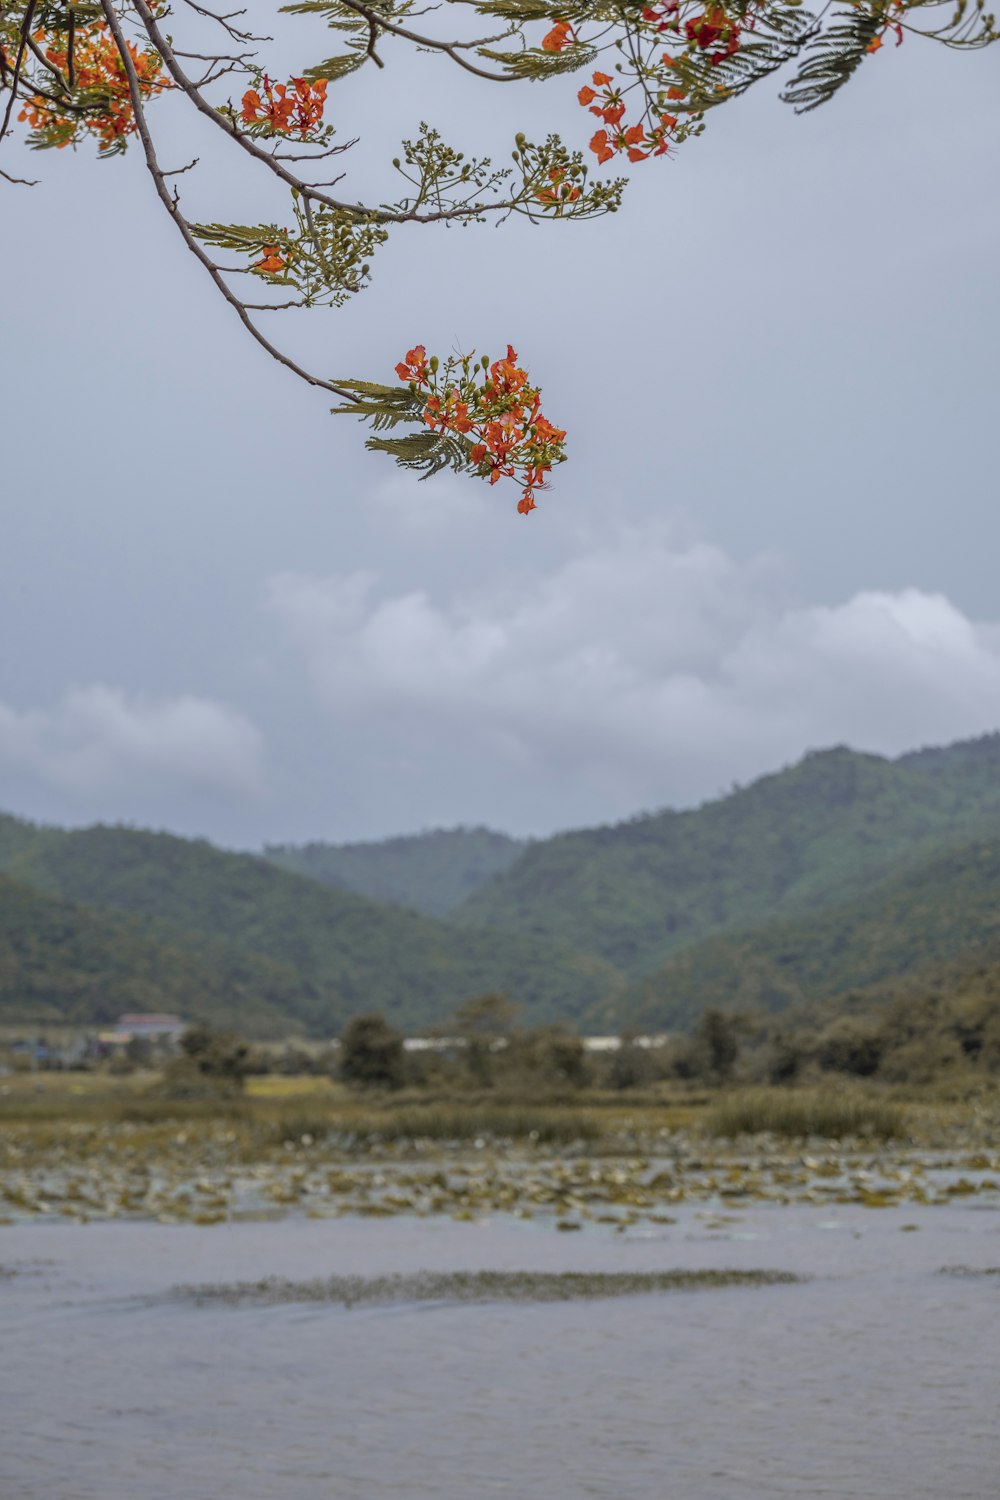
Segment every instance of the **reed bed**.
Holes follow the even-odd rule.
[[[724,1097],[707,1113],[704,1122],[705,1133],[717,1138],[732,1139],[742,1136],[768,1134],[791,1139],[819,1138],[839,1141],[850,1139],[886,1141],[904,1139],[908,1134],[907,1110],[899,1104],[870,1092],[847,1092],[828,1089],[788,1092],[773,1089],[747,1092]]]

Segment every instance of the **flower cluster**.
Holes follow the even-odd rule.
[[[729,17],[721,7],[710,6],[705,12],[685,21],[684,32],[689,42],[708,54],[708,60],[714,66],[738,51],[740,46],[741,25]]]
[[[405,359],[395,366],[396,374],[416,392],[427,396],[421,418],[432,432],[457,435],[468,443],[469,459],[481,477],[493,484],[503,477],[515,478],[522,490],[517,512],[527,514],[536,507],[535,492],[544,487],[553,464],[563,461],[566,432],[553,426],[541,412],[541,391],[529,383],[528,373],[517,365],[518,355],[509,344],[504,358],[491,362],[485,355],[475,364],[473,355],[450,359],[443,364],[434,356],[429,358],[422,344],[407,351]]]
[[[705,104],[728,94],[724,83],[709,87],[704,74],[739,52],[744,31],[754,31],[760,0],[746,0],[737,19],[721,4],[682,0],[655,0],[641,8],[639,30],[651,48],[640,62],[633,57],[633,67],[616,63],[616,77],[604,72],[594,72],[591,83],[578,90],[578,102],[604,123],[592,136],[588,146],[602,164],[621,154],[632,163],[665,154],[690,135],[699,133]],[[640,100],[639,121],[626,122],[627,96],[634,91]],[[675,46],[656,57],[657,44],[661,33],[669,33]],[[686,118],[683,125],[668,110],[676,103]],[[554,32],[544,40],[555,44]]]
[[[312,85],[303,78],[292,78],[288,84],[273,84],[266,74],[262,78],[259,89],[250,89],[243,95],[241,119],[245,125],[265,126],[268,131],[281,134],[298,134],[304,138],[316,132],[322,124],[328,83],[324,78]]]
[[[596,71],[592,76],[593,87],[585,84],[578,92],[578,102],[613,128],[597,130],[588,144],[602,165],[618,153],[625,153],[631,163],[667,153],[671,144],[670,133],[678,124],[677,117],[661,112],[656,123],[624,125],[625,107],[621,91],[610,75]]]
[[[551,186],[540,189],[535,195],[537,201],[547,207],[554,207],[559,213],[564,206],[578,201],[581,195],[580,186],[570,180],[565,168],[557,165],[549,169],[548,176]]]
[[[67,81],[71,78],[78,99],[88,94],[99,100],[83,113],[64,110],[56,98],[37,95],[28,100],[17,118],[48,138],[45,143],[61,147],[74,143],[86,133],[97,137],[101,153],[123,148],[123,138],[137,130],[125,68],[117,46],[104,21],[75,30],[71,69],[68,38],[64,35],[51,37],[43,30],[35,31],[32,40],[43,52],[48,63]],[[137,76],[140,94],[146,100],[172,87],[169,80],[161,77],[163,61],[155,50],[141,51],[129,41],[127,48]]]

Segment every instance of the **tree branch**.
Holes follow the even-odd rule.
[[[506,203],[484,204],[469,208],[446,209],[426,214],[409,213],[382,208],[372,209],[360,203],[350,203],[333,198],[297,176],[282,166],[278,157],[264,150],[250,137],[239,130],[234,119],[211,105],[182,68],[172,47],[158,26],[156,18],[144,0],[130,0],[146,30],[152,44],[162,58],[168,73],[197,109],[253,158],[261,162],[291,188],[336,212],[384,223],[431,223],[473,217],[489,212],[505,211],[510,205]],[[329,154],[349,148],[333,148]]]
[[[146,163],[159,198],[176,225],[188,249],[203,266],[224,298],[234,310],[249,333],[274,359],[311,386],[321,388],[355,403],[358,398],[350,392],[329,381],[308,372],[268,340],[255,326],[242,302],[228,287],[218,268],[195,238],[187,221],[180,211],[176,194],[170,194],[157,160],[155,149],[145,118],[138,76],[115,10],[113,0],[100,0],[101,7],[118,50],[127,79],[131,104]]]
[[[19,46],[10,87],[10,97],[7,104],[0,132],[0,145],[7,133],[17,93],[26,45],[30,36],[30,27],[36,6],[36,0],[30,0],[22,23]]]

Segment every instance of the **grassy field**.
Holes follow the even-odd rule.
[[[545,1097],[537,1092],[401,1090],[393,1092],[357,1091],[322,1075],[270,1075],[248,1077],[243,1090],[220,1088],[191,1099],[164,1097],[159,1073],[65,1072],[12,1073],[0,1080],[0,1125],[91,1124],[152,1124],[214,1119],[236,1122],[251,1130],[311,1121],[311,1134],[349,1133],[392,1138],[467,1139],[485,1134],[503,1137],[592,1141],[617,1135],[654,1136],[683,1129],[719,1139],[765,1134],[786,1138],[928,1139],[944,1130],[978,1131],[985,1121],[1000,1115],[1000,1088],[988,1082],[917,1088],[853,1081],[794,1087],[708,1089],[680,1084],[659,1084],[649,1088]]]

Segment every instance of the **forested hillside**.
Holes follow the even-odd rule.
[[[115,826],[67,832],[0,815],[0,874],[6,873],[6,978],[0,986],[0,1015],[43,1005],[80,1015],[155,1005],[192,1013],[230,1014],[257,1029],[279,1013],[318,1036],[337,1030],[349,1015],[379,1009],[404,1030],[425,1030],[472,996],[501,991],[522,1005],[526,1023],[562,1019],[605,1031],[623,1024],[669,1028],[688,1024],[710,1006],[773,1009],[828,1002],[940,960],[973,959],[995,941],[1000,910],[1000,735],[939,750],[924,750],[895,761],[842,749],[828,750],[699,809],[642,816],[620,825],[565,834],[524,846],[483,829],[431,833],[372,845],[279,847],[264,858],[221,851],[207,843]],[[445,907],[492,868],[495,872],[444,922],[405,907]],[[394,904],[381,903],[337,883],[349,878],[392,894]],[[30,906],[29,891],[73,904],[62,907]],[[90,982],[106,965],[108,987]]]
[[[972,843],[930,859],[844,903],[808,918],[774,923],[693,945],[632,986],[615,1012],[618,1019],[643,1028],[664,1029],[688,1026],[708,1007],[772,1011],[832,1000],[849,1010],[853,992],[882,985],[888,996],[899,982],[949,961],[967,966],[1000,961],[1000,840]]]
[[[331,1015],[337,1012],[336,996],[309,985],[292,969],[224,945],[196,945],[189,940],[170,942],[151,937],[141,920],[90,908],[21,885],[0,875],[0,1019],[5,1023],[111,1023],[124,1011],[162,1011],[202,1017],[219,1026],[236,1026],[253,1036],[282,1035],[304,1028],[295,1016],[306,1017],[311,1010]]]
[[[100,826],[71,832],[38,828],[6,818],[0,820],[0,870],[27,886],[88,906],[142,918],[144,933],[168,944],[203,948],[207,942],[282,965],[291,973],[286,1011],[320,1034],[337,1028],[346,1014],[379,1009],[404,1028],[419,1028],[439,1022],[468,997],[502,989],[534,1019],[574,1018],[606,997],[620,980],[608,966],[542,940],[490,932],[460,931],[400,908],[383,905],[277,868],[257,857],[227,853],[206,843],[130,829]],[[306,1015],[300,1002],[304,992],[310,996]]]
[[[841,748],[809,755],[799,764],[698,809],[645,816],[618,825],[569,833],[532,844],[505,873],[480,889],[455,912],[456,921],[548,936],[597,953],[634,977],[658,966],[669,956],[709,936],[818,910],[835,904],[960,841],[1000,833],[1000,736],[947,750],[922,752],[895,762]]]
[[[504,872],[527,846],[524,841],[481,827],[432,831],[375,842],[340,844],[313,842],[302,846],[278,845],[265,847],[265,858],[287,870],[388,903],[405,906],[431,916],[445,916],[487,881]]]

